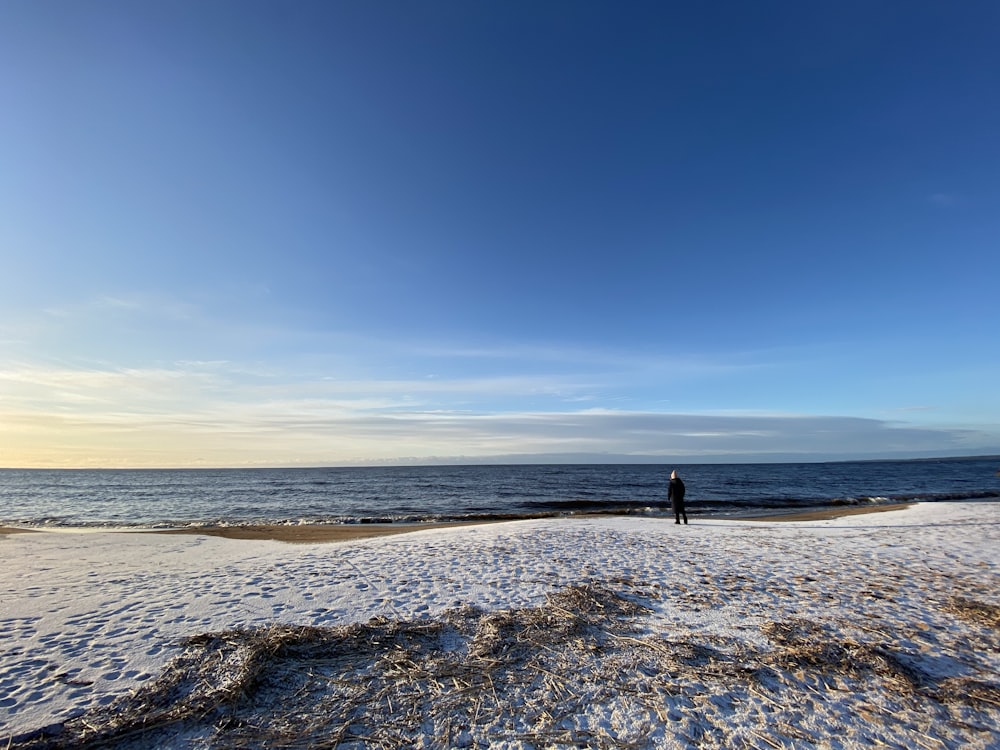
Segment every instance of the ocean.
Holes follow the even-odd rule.
[[[155,528],[251,524],[410,523],[462,520],[496,520],[594,513],[670,515],[665,495],[670,469],[677,469],[687,486],[688,513],[692,516],[748,515],[880,503],[977,499],[1000,500],[1000,457],[954,459],[777,464],[495,465],[263,469],[123,470],[0,470],[0,525],[40,527]]]

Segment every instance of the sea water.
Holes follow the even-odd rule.
[[[159,527],[280,523],[352,523],[506,519],[587,513],[668,514],[666,491],[670,470],[677,469],[687,485],[688,514],[710,516],[763,513],[856,504],[963,499],[1000,500],[1000,457],[928,460],[766,464],[506,465],[192,470],[0,470],[0,525],[91,527]]]

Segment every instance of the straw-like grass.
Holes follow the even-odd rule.
[[[25,747],[75,748],[155,744],[157,733],[191,731],[220,747],[409,747],[414,737],[430,729],[442,735],[442,747],[464,742],[470,727],[515,705],[533,717],[531,733],[573,733],[557,729],[558,717],[548,714],[548,695],[578,696],[576,668],[582,656],[603,657],[606,645],[630,630],[632,620],[647,608],[642,604],[597,585],[572,587],[550,597],[544,606],[488,613],[472,608],[453,609],[438,621],[400,623],[378,617],[364,624],[332,628],[281,626],[198,635],[185,641],[185,650],[155,682],[99,712],[68,722],[64,731],[56,738],[34,738]]]
[[[438,619],[401,622],[378,617],[366,623],[332,628],[281,626],[195,635],[158,679],[110,706],[68,721],[57,737],[36,736],[10,746],[23,749],[191,747],[204,748],[485,748],[504,743],[514,747],[646,748],[665,742],[710,748],[823,746],[825,727],[801,721],[792,710],[772,715],[774,705],[794,706],[801,697],[824,690],[830,675],[909,706],[911,717],[960,706],[983,713],[982,726],[995,719],[1000,688],[974,675],[937,680],[889,645],[860,643],[840,636],[835,628],[799,619],[767,623],[761,628],[771,647],[703,635],[651,636],[640,631],[640,617],[649,611],[648,588],[618,581],[574,586],[552,595],[541,606],[489,612],[466,606],[446,612]],[[901,721],[886,739],[908,738],[908,723]],[[898,718],[886,714],[880,720],[890,724]],[[756,725],[753,711],[766,712]]]
[[[827,674],[836,674],[862,681],[873,675],[893,683],[899,692],[916,692],[927,682],[927,678],[915,667],[909,665],[895,653],[886,647],[863,644],[850,639],[838,639],[819,625],[801,620],[793,620],[783,623],[768,623],[761,629],[781,647],[764,659],[767,666],[788,670],[811,669]]]
[[[1000,630],[1000,606],[990,604],[963,597],[956,596],[950,599],[945,609],[961,618],[993,629]]]

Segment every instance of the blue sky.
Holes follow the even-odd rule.
[[[505,460],[680,460],[691,461],[810,460],[1000,453],[1000,354],[996,292],[1000,269],[1000,5],[993,2],[700,3],[522,2],[63,2],[12,0],[0,11],[0,466],[237,466]]]

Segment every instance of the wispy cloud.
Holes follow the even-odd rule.
[[[936,206],[946,207],[956,205],[959,201],[959,196],[950,193],[938,192],[928,196],[927,201]]]
[[[440,460],[440,456],[478,459],[516,455],[555,455],[684,458],[787,456],[818,457],[936,451],[966,452],[981,436],[968,431],[919,428],[876,420],[812,415],[657,413],[593,408],[575,411],[458,409],[436,399],[437,394],[464,390],[471,394],[500,391],[510,395],[553,385],[517,379],[309,382],[293,384],[262,381],[247,384],[229,376],[219,363],[189,364],[186,369],[99,371],[25,369],[0,371],[5,396],[0,406],[0,465],[276,465],[361,463],[376,460]]]
[[[400,353],[442,360],[483,360],[499,363],[508,362],[537,364],[592,371],[616,372],[623,371],[643,371],[659,377],[669,373],[679,377],[694,377],[762,370],[769,367],[774,352],[739,352],[713,356],[697,354],[650,352],[646,353],[600,346],[581,346],[554,342],[547,344],[522,345],[500,344],[488,347],[448,346],[387,341],[382,344]]]
[[[135,316],[139,315],[154,318],[181,320],[193,320],[199,317],[201,307],[190,302],[182,301],[175,297],[158,294],[142,294],[134,293],[126,295],[102,295],[81,302],[45,308],[42,312],[51,318],[77,320],[84,322],[95,319],[105,320],[113,316]]]
[[[21,364],[0,369],[0,382],[4,387],[4,404],[9,408],[100,414],[100,410],[113,405],[119,410],[140,413],[166,408],[179,412],[190,410],[209,410],[220,407],[253,410],[261,405],[277,404],[283,409],[315,412],[331,406],[341,410],[348,408],[360,410],[398,408],[453,409],[458,404],[481,404],[484,400],[536,398],[568,399],[593,385],[550,376],[517,376],[392,379],[339,379],[327,376],[307,377],[274,370],[248,368],[222,361],[212,362],[182,361],[169,367],[127,368],[49,366]]]
[[[881,412],[892,421],[752,408],[696,411],[677,406],[670,393],[677,387],[780,369],[789,351],[744,352],[721,356],[624,352],[570,345],[466,347],[374,339],[242,321],[227,323],[201,306],[152,295],[108,295],[88,303],[51,310],[19,324],[7,324],[8,345],[0,350],[0,465],[262,465],[333,464],[404,460],[477,459],[500,456],[738,457],[813,457],[962,452],[1000,449],[1000,438],[967,430],[919,427],[907,418],[919,418],[919,409]],[[274,345],[264,357],[246,356]],[[143,337],[154,339],[156,345],[143,348]]]

